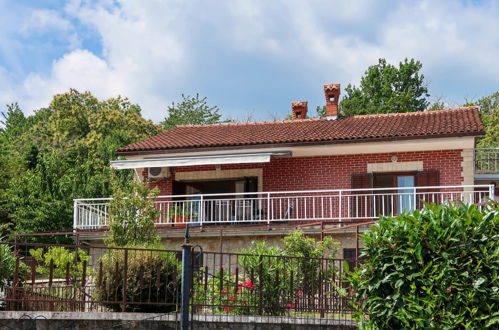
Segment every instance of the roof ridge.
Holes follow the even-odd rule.
[[[471,110],[478,109],[481,107],[477,106],[459,106],[461,107],[443,108],[445,109],[433,110],[416,111],[408,112],[386,113],[376,114],[354,115],[349,117],[359,118],[372,117],[382,117],[399,116],[422,115],[424,115],[436,113],[456,111],[464,110],[466,111]],[[345,118],[350,118],[348,117],[342,117]]]
[[[202,124],[188,124],[178,125],[175,127],[201,127],[224,126],[235,126],[258,125],[268,124],[285,123],[290,123],[307,122],[311,121],[328,120],[324,117],[316,117],[314,118],[309,118],[297,120],[289,119],[291,120],[282,120],[266,121],[244,122],[228,122],[224,123]]]
[[[297,120],[290,119],[290,120],[261,121],[247,122],[228,122],[224,123],[202,124],[190,124],[178,125],[175,127],[202,127],[225,126],[238,126],[261,125],[271,124],[292,123],[296,123],[314,121],[329,120],[325,117],[316,117],[314,118],[309,118]],[[407,112],[390,113],[372,114],[358,115],[339,117],[339,119],[353,118],[376,117],[406,116],[415,115],[426,115],[431,113],[453,111],[478,109],[480,106],[462,106],[460,107],[455,107],[428,111],[430,110]]]

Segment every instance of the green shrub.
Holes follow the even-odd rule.
[[[128,251],[126,298],[127,303],[125,312],[170,312],[176,309],[177,294],[180,289],[181,264],[177,259],[175,253],[132,249]],[[102,301],[122,302],[123,298],[123,279],[125,267],[125,250],[110,250],[101,258],[102,268],[102,274],[94,276],[94,283],[96,288],[95,299]],[[122,305],[118,303],[104,303],[103,305],[113,311],[122,311]],[[160,305],[147,303],[168,303],[172,305]],[[161,249],[161,246],[154,246],[155,249]]]
[[[206,291],[202,284],[203,277],[200,273],[195,279],[195,301],[204,304],[213,304],[212,311],[240,315],[257,315],[260,311],[265,315],[284,315],[297,307],[298,303],[302,305],[307,304],[309,308],[313,309],[313,297],[319,293],[320,287],[319,279],[326,280],[336,275],[334,267],[328,267],[321,269],[320,257],[336,255],[338,243],[329,238],[319,241],[306,237],[302,231],[296,231],[282,239],[283,247],[271,246],[264,242],[253,242],[249,248],[238,251],[242,255],[238,257],[239,267],[239,273],[237,277],[232,273],[218,271],[208,282]],[[262,299],[260,307],[260,290],[262,294]]]
[[[353,274],[353,284],[357,291],[357,297],[364,311],[369,315],[370,325],[385,329],[416,328],[446,329],[463,328],[480,328],[496,326],[499,322],[499,206],[488,206],[481,212],[476,205],[453,204],[435,205],[426,205],[423,210],[393,218],[382,218],[363,237],[365,247],[361,255],[363,261],[360,268]]]
[[[12,250],[12,246],[8,244],[0,244],[0,258],[1,262],[0,269],[0,289],[2,292],[6,288],[11,287],[13,283],[15,270],[15,256]],[[26,268],[24,263],[20,261],[19,265],[18,276],[19,280],[22,280],[25,276]]]
[[[86,252],[80,249],[78,251],[78,255],[76,256],[77,252],[63,247],[56,247],[49,247],[47,251],[43,248],[33,249],[29,250],[30,255],[37,261],[36,272],[45,276],[49,276],[51,259],[53,262],[53,278],[65,278],[67,274],[67,266],[69,263],[69,275],[72,279],[74,277],[81,278],[83,271],[83,263],[87,263],[86,276],[91,276],[88,264],[90,257]]]

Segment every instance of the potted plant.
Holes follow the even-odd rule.
[[[169,222],[176,226],[184,227],[187,223],[191,222],[193,218],[197,218],[197,207],[195,208],[193,207],[192,202],[183,201],[179,201],[171,204],[169,210]]]

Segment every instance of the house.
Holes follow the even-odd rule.
[[[422,207],[424,202],[442,203],[447,200],[459,200],[476,203],[494,195],[490,180],[499,180],[499,168],[487,163],[486,176],[475,175],[475,139],[485,133],[477,107],[464,107],[427,112],[382,114],[342,117],[338,115],[340,84],[326,84],[324,88],[327,117],[307,119],[307,101],[292,102],[292,120],[279,121],[181,126],[117,150],[119,160],[112,162],[112,167],[119,169],[134,169],[137,179],[161,190],[155,204],[162,214],[156,223],[164,244],[173,248],[179,247],[183,239],[185,223],[189,223],[192,242],[208,250],[233,251],[246,246],[253,240],[277,241],[297,226],[312,235],[331,235],[342,243],[344,257],[350,255],[358,248],[357,234],[382,215],[396,214]],[[81,237],[92,243],[102,239],[108,219],[106,209],[108,200],[75,200],[75,229],[81,232]]]

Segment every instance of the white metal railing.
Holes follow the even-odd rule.
[[[156,221],[156,225],[183,226],[187,223],[193,225],[247,223],[262,223],[296,221],[339,220],[369,220],[376,219],[383,215],[393,215],[421,208],[425,202],[441,204],[446,201],[455,201],[460,200],[466,203],[478,203],[494,198],[493,185],[464,185],[457,186],[410,187],[404,188],[379,188],[332,190],[289,191],[198,195],[182,195],[160,196],[154,200],[154,204],[161,214]],[[74,199],[74,229],[98,229],[109,225],[108,206],[110,198],[99,198],[95,199]]]
[[[499,148],[476,148],[474,151],[475,174],[499,174]]]

